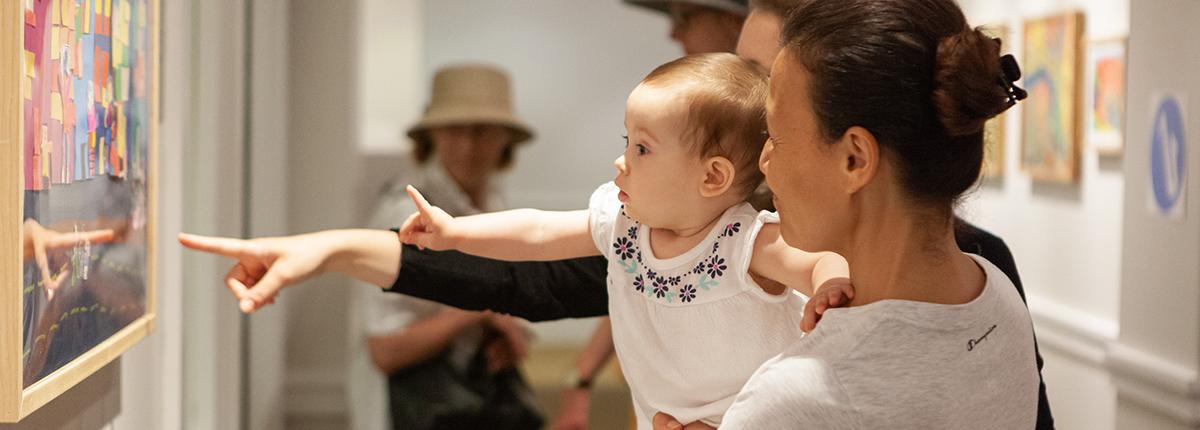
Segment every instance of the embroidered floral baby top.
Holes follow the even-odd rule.
[[[698,245],[676,257],[658,260],[649,246],[650,229],[627,216],[617,196],[619,191],[611,181],[596,190],[589,203],[591,233],[596,246],[608,260],[607,288],[615,349],[633,396],[639,429],[651,430],[651,420],[656,412],[666,412],[685,424],[699,420],[716,427],[742,386],[759,366],[799,338],[804,296],[793,292],[777,295],[766,294],[750,277],[748,271],[754,240],[764,223],[778,223],[778,215],[768,212],[756,213],[748,203],[726,209],[717,224]]]

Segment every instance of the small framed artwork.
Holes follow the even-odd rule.
[[[1123,152],[1123,141],[1127,79],[1126,54],[1127,41],[1124,37],[1091,42],[1088,48],[1087,75],[1087,139],[1091,146],[1102,156],[1120,156]]]
[[[160,55],[158,49],[158,0],[11,0],[0,6],[0,164],[5,173],[0,182],[0,317],[0,422],[18,422],[115,359],[151,331],[155,318],[155,279],[154,266],[156,173],[155,169],[157,73]]]
[[[1023,83],[1030,96],[1022,104],[1022,140],[1021,163],[1023,168],[1034,180],[1063,183],[1076,183],[1080,170],[1080,149],[1082,137],[1081,104],[1082,71],[1081,64],[1081,45],[1084,28],[1084,16],[1080,13],[1067,13],[1060,15],[1026,21],[1024,31]]]
[[[981,176],[985,179],[997,179],[1002,177],[1005,171],[1006,131],[1006,114],[1003,113],[985,123],[984,132],[984,156]],[[983,27],[984,33],[990,37],[1000,39],[1002,55],[1008,51],[1011,44],[1009,27],[1001,25],[988,25]]]

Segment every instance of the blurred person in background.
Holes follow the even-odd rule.
[[[351,338],[353,367],[351,404],[356,429],[442,429],[476,427],[485,423],[496,429],[523,429],[540,427],[541,421],[528,397],[528,389],[516,367],[526,356],[531,333],[524,321],[498,313],[466,311],[407,296],[380,293],[377,289],[360,289]],[[513,113],[507,74],[496,68],[479,65],[459,65],[440,69],[433,78],[432,97],[423,117],[407,133],[414,145],[411,155],[414,163],[385,186],[367,226],[387,229],[416,211],[403,189],[407,184],[425,187],[431,199],[459,216],[505,209],[494,177],[513,164],[516,147],[532,138],[532,130]],[[387,402],[380,401],[385,383],[388,390]],[[519,416],[495,416],[521,410]],[[391,427],[384,424],[390,415]]]

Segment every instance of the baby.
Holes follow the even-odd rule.
[[[812,253],[789,247],[782,241],[776,213],[755,211],[746,201],[764,178],[756,165],[765,140],[766,74],[758,67],[732,54],[701,54],[682,58],[656,68],[630,94],[626,107],[625,153],[616,159],[617,178],[594,191],[587,210],[554,212],[527,209],[455,218],[428,204],[414,188],[408,190],[420,210],[406,221],[399,234],[402,241],[437,250],[452,249],[485,257],[512,260],[554,260],[601,254],[608,259],[609,304],[615,349],[632,392],[639,429],[650,429],[653,414],[664,411],[684,423],[699,421],[715,427],[745,382],[761,364],[798,338],[806,298],[788,291],[789,287],[811,298],[810,312],[823,312],[825,307],[844,305],[854,296],[845,259],[830,252]]]

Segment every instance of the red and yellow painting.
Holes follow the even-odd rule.
[[[1080,169],[1080,95],[1082,71],[1080,65],[1081,41],[1084,23],[1083,14],[1070,13],[1046,18],[1026,21],[1024,33],[1024,57],[1021,63],[1024,77],[1023,82],[1030,95],[1022,105],[1022,168],[1036,180],[1071,183],[1077,180]]]

